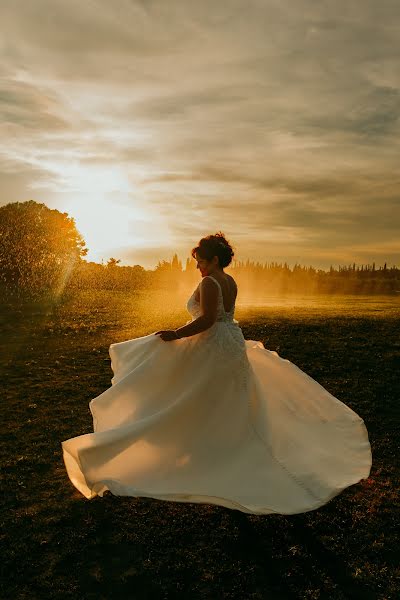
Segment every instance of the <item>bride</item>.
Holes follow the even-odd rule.
[[[89,500],[108,491],[115,495],[153,498],[170,501],[214,504],[252,514],[290,514],[306,512],[320,507],[347,487],[369,476],[372,453],[363,419],[290,361],[267,349],[258,341],[245,339],[234,314],[237,289],[234,279],[224,272],[235,253],[222,232],[204,237],[191,252],[203,277],[186,304],[192,320],[175,330],[165,330],[110,345],[109,350],[113,375],[111,386],[89,403],[94,431],[62,442],[63,457],[68,475],[73,485]]]

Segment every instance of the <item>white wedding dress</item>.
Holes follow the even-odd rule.
[[[116,495],[154,498],[169,501],[215,504],[253,514],[293,514],[313,510],[324,504],[344,489],[370,475],[371,451],[364,420],[291,362],[266,349],[260,341],[246,340],[232,310],[226,314],[220,284],[212,277],[219,289],[218,319],[208,330],[196,335],[167,343],[154,334],[112,344],[109,349],[113,374],[110,387],[90,402],[94,431],[62,442],[63,458],[71,482],[88,500],[108,490]],[[200,315],[200,307],[194,292],[186,304],[193,320]]]

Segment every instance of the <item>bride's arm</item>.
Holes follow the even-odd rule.
[[[208,278],[203,278],[199,286],[200,294],[200,307],[202,314],[190,323],[175,330],[179,338],[188,337],[203,332],[212,326],[216,320],[217,316],[218,300],[218,287],[213,281]]]

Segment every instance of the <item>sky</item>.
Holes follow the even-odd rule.
[[[170,260],[175,252],[183,262],[201,237],[222,230],[234,247],[236,260],[299,263],[321,268],[352,263],[400,266],[400,3],[396,0],[225,0],[154,0],[0,0],[0,205],[33,200],[66,213],[75,220],[89,250],[86,260],[100,262],[114,256],[122,264],[154,268],[159,260]]]

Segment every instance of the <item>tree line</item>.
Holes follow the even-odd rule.
[[[151,289],[174,289],[194,287],[200,279],[195,260],[191,257],[186,259],[184,267],[176,252],[170,261],[160,260],[154,269],[144,269],[141,265],[120,266],[120,259],[111,256],[105,265],[84,260],[88,251],[84,240],[77,230],[74,219],[55,209],[49,209],[46,205],[30,200],[26,202],[15,202],[0,207],[0,291],[3,296],[39,298],[45,295],[61,296],[79,289],[94,290],[102,289],[128,291]],[[395,266],[358,265],[354,263],[336,268],[331,265],[328,271],[296,263],[292,268],[286,263],[243,261],[234,260],[225,271],[234,277],[241,289],[249,295],[258,295],[271,293],[332,294],[336,293],[369,294],[400,294],[400,270]]]

